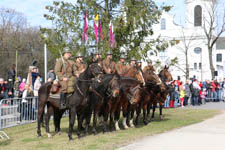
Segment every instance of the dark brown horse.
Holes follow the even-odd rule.
[[[142,98],[140,101],[139,106],[138,106],[136,111],[137,115],[136,117],[135,124],[138,125],[138,119],[141,112],[141,108],[143,111],[143,120],[144,124],[148,124],[148,121],[146,113],[147,107],[149,103],[152,103],[155,91],[159,90],[160,86],[162,82],[161,81],[157,75],[158,74],[155,74],[154,70],[147,69],[144,73],[143,72],[146,84],[143,89],[142,92],[141,96]],[[134,114],[134,112],[132,112],[131,116],[135,115]]]
[[[115,126],[117,131],[118,130],[119,130],[118,122],[120,114],[121,108],[122,106],[123,118],[123,127],[127,130],[129,123],[131,127],[134,127],[133,122],[133,117],[130,113],[135,110],[141,98],[141,93],[142,89],[141,85],[144,84],[145,84],[145,82],[142,71],[137,67],[135,65],[134,67],[130,67],[125,73],[120,76],[124,76],[123,77],[124,84],[121,85],[121,94],[119,98],[119,102],[117,106],[115,111],[116,115],[115,119],[116,121]],[[130,116],[132,117],[130,122]],[[131,83],[126,83],[129,82]],[[139,84],[138,82],[139,80]]]
[[[160,118],[161,120],[163,116],[162,115],[162,111],[164,104],[165,101],[167,97],[169,92],[168,89],[169,91],[169,85],[168,87],[169,82],[173,81],[173,79],[171,73],[169,71],[169,67],[165,66],[163,70],[160,71],[159,75],[158,75],[161,81],[162,81],[162,85],[161,83],[158,89],[154,89],[157,91],[152,90],[154,91],[153,99],[154,100],[150,102],[152,103],[149,103],[147,110],[147,115],[151,114],[150,113],[151,106],[153,109],[153,111],[151,119],[152,118],[154,118],[154,115],[155,109],[157,105],[158,102],[159,104]]]
[[[39,93],[38,102],[38,117],[37,122],[38,126],[37,131],[38,136],[41,136],[41,132],[40,127],[42,117],[43,119],[44,109],[47,104],[48,109],[46,121],[46,131],[48,135],[49,136],[50,136],[49,131],[49,121],[51,113],[53,110],[54,117],[55,131],[58,132],[60,131],[60,120],[62,116],[62,115],[66,109],[64,110],[60,110],[59,107],[59,99],[51,98],[49,97],[52,86],[53,85],[52,82],[49,82],[42,85],[38,92]],[[71,110],[73,107],[75,102],[75,104],[79,103],[75,99],[71,98],[74,97],[74,93],[76,93],[80,99],[79,104],[84,104],[87,102],[83,99],[85,99],[86,95],[83,95],[87,93],[85,92],[81,93],[81,85],[86,88],[88,88],[84,90],[88,90],[92,78],[97,77],[101,71],[101,67],[96,63],[91,63],[82,74],[81,77],[82,81],[79,80],[75,86],[75,91],[72,95],[67,98],[67,102],[69,105],[70,118],[70,122],[75,121],[73,120],[71,121],[71,117],[72,117],[77,113]],[[72,133],[71,128],[69,133],[73,134]]]

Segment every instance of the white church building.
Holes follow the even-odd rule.
[[[177,44],[173,46],[168,48],[163,52],[161,52],[156,55],[149,54],[153,60],[153,64],[158,58],[161,62],[178,57],[178,64],[170,68],[174,79],[177,79],[178,75],[185,82],[186,61],[185,56],[185,51],[188,59],[189,75],[190,79],[195,76],[198,80],[202,80],[202,81],[207,79],[212,80],[209,64],[209,57],[207,45],[207,41],[206,36],[203,29],[203,18],[209,17],[207,12],[212,0],[185,0],[186,11],[185,14],[185,25],[184,27],[175,23],[174,16],[168,13],[164,12],[161,18],[160,23],[153,26],[154,32],[154,38],[159,36],[166,40],[175,40]],[[217,79],[223,79],[224,77],[225,52],[225,38],[220,37],[213,49],[213,63],[215,70],[215,74]]]

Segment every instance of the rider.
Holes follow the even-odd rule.
[[[130,60],[130,62],[127,68],[129,69],[130,68],[136,66],[136,60],[133,56]]]
[[[67,94],[72,93],[74,90],[75,75],[74,74],[76,70],[75,71],[74,63],[70,58],[72,55],[72,51],[67,47],[65,47],[63,52],[63,56],[60,57],[62,58],[59,58],[55,65],[54,73],[58,76],[60,87],[61,85],[60,102],[60,109],[65,109],[66,107],[66,98]]]
[[[119,75],[120,75],[126,72],[127,68],[125,61],[125,56],[123,55],[120,56],[120,61],[117,63],[115,67]]]
[[[143,72],[144,72],[148,71],[146,70],[155,71],[153,64],[152,66],[152,62],[149,58],[147,61],[147,66],[144,67]]]
[[[142,69],[142,61],[141,60],[137,60],[137,66],[141,71]]]
[[[108,53],[107,51],[107,56],[103,61],[102,63],[104,72],[107,74],[114,73],[115,71],[115,63],[112,59],[112,53],[110,50]]]
[[[83,59],[84,55],[83,57],[82,53],[79,52],[76,57],[76,59],[74,63],[74,64],[76,68],[75,74],[78,79],[80,75],[80,74],[85,71],[86,67],[86,65],[84,63]]]

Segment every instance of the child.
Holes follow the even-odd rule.
[[[202,90],[200,97],[201,95],[201,100],[202,104],[205,104],[206,103],[205,100],[207,94],[206,89],[205,87],[203,90],[203,92]]]
[[[180,97],[180,101],[181,107],[184,107],[184,101],[185,93],[183,85],[183,82],[181,82],[180,85],[179,90],[180,88],[180,93],[179,91]]]

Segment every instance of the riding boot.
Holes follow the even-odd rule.
[[[65,103],[66,101],[66,93],[60,93],[60,109],[65,109],[66,107]]]

